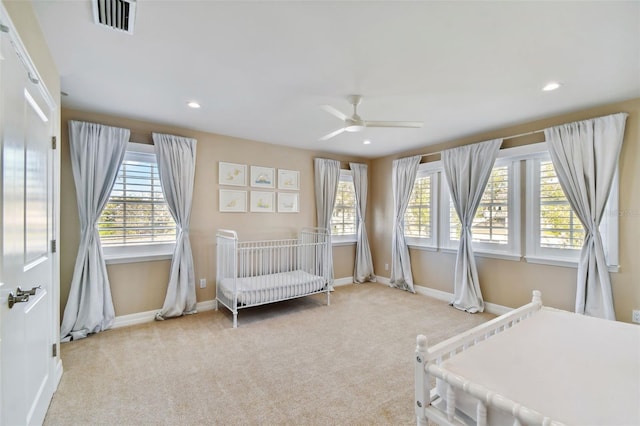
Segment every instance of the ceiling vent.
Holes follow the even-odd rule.
[[[132,34],[135,20],[136,0],[93,0],[93,7],[94,23],[105,26],[109,28],[127,33]]]

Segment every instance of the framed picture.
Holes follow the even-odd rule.
[[[267,191],[251,191],[250,202],[251,206],[249,207],[251,212],[275,212],[275,193]]]
[[[299,182],[299,171],[288,170],[282,169],[278,169],[278,189],[293,190],[299,190],[300,183]]]
[[[219,189],[219,212],[247,212],[247,191],[231,190]]]
[[[299,212],[299,197],[298,193],[284,193],[280,192],[278,195],[278,209],[277,209],[279,213],[295,213]]]
[[[251,166],[251,187],[270,188],[275,188],[275,169],[266,167],[255,166]]]
[[[247,167],[246,165],[231,163],[219,162],[219,184],[222,185],[243,186],[247,186]]]

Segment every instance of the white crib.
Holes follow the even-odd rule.
[[[236,231],[222,229],[217,231],[216,299],[218,305],[222,304],[233,313],[233,327],[237,328],[237,318],[238,310],[255,306],[326,292],[328,306],[330,302],[330,286],[332,276],[328,259],[332,255],[329,230],[317,228],[304,228],[297,239],[288,239],[257,241],[239,241]]]

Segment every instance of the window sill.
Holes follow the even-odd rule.
[[[426,251],[436,252],[439,249],[437,247],[421,245],[412,244],[408,244],[408,247],[411,249]]]
[[[515,261],[519,261],[523,258],[521,255],[517,254],[502,252],[482,250],[474,249],[474,254],[479,257],[492,258],[504,260]],[[444,248],[440,251],[447,253],[457,254],[457,249],[448,248]]]
[[[133,245],[123,246],[111,246],[103,247],[103,252],[106,264],[135,263],[172,259],[175,248],[175,243],[156,243],[154,244]]]
[[[134,255],[124,254],[114,254],[109,256],[105,255],[105,262],[107,265],[114,264],[135,263],[155,261],[165,260],[169,260],[173,258],[173,253],[168,254],[164,254],[150,253],[146,254],[142,253]]]
[[[354,240],[346,240],[344,241],[332,241],[332,247],[345,246],[354,245],[358,242]]]
[[[539,257],[531,256],[525,256],[525,260],[529,263],[556,266],[572,268],[578,268],[578,261],[574,260],[563,259],[557,258]],[[620,265],[608,265],[607,268],[608,272],[616,273],[620,271]]]

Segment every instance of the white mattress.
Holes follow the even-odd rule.
[[[236,282],[237,288],[237,299],[238,305],[248,305],[259,304],[301,296],[321,290],[325,287],[325,281],[322,276],[314,275],[301,270],[297,270],[287,272],[251,277],[237,278]],[[233,300],[233,279],[227,278],[222,280],[221,286],[223,293],[229,300]]]
[[[546,416],[569,425],[640,425],[640,327],[635,325],[598,319],[549,308],[544,308],[532,317],[505,331],[496,335],[442,363],[441,367],[509,398]],[[475,402],[470,406],[472,398],[468,396],[466,401],[461,401],[460,392],[456,392],[456,398],[467,415],[475,418]],[[501,418],[489,410],[487,422],[492,425],[513,424],[513,420]],[[463,405],[469,408],[473,407],[471,411],[464,410]]]

